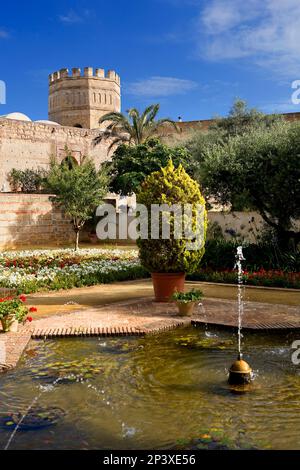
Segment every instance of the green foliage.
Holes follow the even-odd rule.
[[[276,235],[282,249],[291,243],[297,244],[300,240],[300,233],[293,229],[293,219],[298,219],[300,212],[300,167],[299,163],[300,141],[300,125],[287,123],[281,117],[273,115],[269,116],[263,114],[254,109],[248,109],[245,102],[237,100],[227,118],[217,119],[208,132],[202,134],[196,133],[192,139],[186,145],[192,156],[191,168],[196,179],[201,182],[206,198],[211,198],[223,204],[231,204],[233,210],[253,209],[258,211],[269,226],[276,230]]]
[[[109,179],[106,171],[102,169],[97,171],[92,161],[88,159],[84,160],[81,165],[70,165],[69,158],[60,164],[52,157],[50,164],[50,170],[47,179],[46,185],[48,189],[55,194],[53,199],[56,204],[61,207],[64,211],[72,220],[74,229],[76,236],[75,249],[78,248],[79,231],[81,230],[85,222],[92,217],[97,206],[102,203],[104,196],[107,195]]]
[[[187,292],[175,292],[172,297],[173,300],[184,303],[195,302],[200,301],[203,297],[203,292],[200,290],[192,289],[191,291]]]
[[[20,191],[26,193],[32,193],[41,192],[43,183],[46,177],[46,171],[42,169],[35,170],[31,169],[22,170],[12,169],[8,176],[9,181],[13,191]]]
[[[15,319],[20,323],[25,320],[28,314],[28,308],[21,299],[8,297],[6,298],[0,299],[0,320],[8,322],[8,327]]]
[[[186,238],[176,239],[174,235],[174,227],[175,217],[171,213],[169,218],[170,230],[170,237],[163,240],[160,232],[160,239],[151,239],[150,234],[148,239],[139,239],[138,244],[140,251],[140,256],[141,264],[147,268],[150,272],[193,272],[198,269],[202,257],[204,253],[204,246],[207,224],[207,214],[205,208],[205,201],[201,194],[198,183],[189,176],[181,165],[176,169],[171,160],[167,166],[148,176],[142,184],[140,190],[137,194],[137,199],[138,203],[143,204],[148,208],[148,214],[149,222],[148,226],[150,231],[151,204],[166,204],[170,206],[177,204],[183,207],[184,204],[190,204],[192,207],[191,229],[195,234],[199,228],[197,225],[196,209],[197,205],[204,206],[203,234],[204,238],[203,243],[197,250],[188,250],[188,241]]]
[[[272,270],[261,270],[257,271],[249,271],[244,276],[244,283],[247,285],[271,287],[286,288],[300,289],[300,273],[292,273],[284,271]],[[236,270],[226,270],[216,271],[209,269],[204,269],[189,276],[188,279],[194,281],[221,283],[237,284],[237,274]]]
[[[208,221],[207,234],[207,238],[208,240],[215,239],[222,239],[224,238],[223,231],[221,226],[218,222],[214,221],[215,222]]]
[[[230,148],[231,143],[233,138],[238,137],[242,140],[252,133],[259,132],[263,133],[284,122],[282,117],[277,115],[266,115],[255,109],[249,109],[245,101],[238,99],[234,103],[227,117],[221,118],[216,118],[208,131],[202,131],[194,132],[192,136],[185,144],[187,149],[191,155],[190,167],[193,175],[202,185],[204,194],[208,201],[218,193],[218,188],[211,187],[210,178],[210,171],[214,176],[214,169],[207,165],[208,159],[208,155],[212,155],[219,149]],[[246,210],[255,208],[249,197],[248,191],[243,189],[240,184],[239,191],[235,191],[230,194],[230,202],[233,210]],[[229,165],[223,175],[226,181],[227,174],[233,171],[229,161],[224,162],[224,166]],[[222,196],[220,201],[224,202]],[[219,166],[215,163],[215,167]]]
[[[280,122],[267,129],[256,128],[245,134],[229,138],[227,142],[222,144],[216,144],[204,152],[204,159],[202,163],[202,181],[207,192],[217,200],[224,204],[230,203],[236,197],[243,195],[247,200],[250,207],[256,209],[267,223],[277,231],[279,240],[286,244],[290,238],[300,241],[300,233],[292,230],[292,220],[300,217],[300,167],[299,163],[300,145],[300,125]]]
[[[234,102],[228,116],[223,118],[217,118],[211,127],[211,130],[215,130],[222,133],[224,138],[228,138],[231,136],[235,136],[244,134],[256,128],[256,129],[269,128],[275,123],[283,121],[283,117],[275,114],[267,115],[259,111],[255,108],[249,108],[246,101],[239,98],[234,101]]]
[[[37,278],[33,280],[26,280],[20,285],[16,289],[19,294],[23,292],[27,294],[47,290],[54,291],[64,289],[70,289],[74,287],[80,287],[124,281],[139,279],[148,277],[148,272],[140,265],[136,264],[136,265],[129,266],[118,269],[114,268],[113,266],[111,270],[103,271],[99,265],[99,271],[93,272],[79,273],[74,272],[73,274],[61,272],[58,272],[54,279],[40,280]],[[0,284],[5,288],[5,283],[4,281]]]
[[[26,252],[3,252],[0,258],[0,269],[2,273],[0,287],[12,289],[18,293],[29,293],[44,290],[57,290],[98,284],[147,277],[148,273],[138,262],[136,250],[95,249],[78,251],[75,255],[71,249],[63,250],[51,250]]]
[[[186,168],[188,167],[189,157],[188,151],[183,147],[171,148],[163,144],[160,140],[152,138],[141,144],[135,146],[121,145],[115,151],[112,158],[112,163],[107,164],[112,178],[112,182],[111,187],[112,191],[126,195],[136,192],[146,177],[154,171],[158,171],[162,167],[166,166],[169,160],[172,159],[175,166],[181,164]]]
[[[132,108],[127,111],[127,116],[118,112],[112,112],[105,115],[100,118],[99,123],[109,122],[104,132],[102,131],[94,140],[95,145],[108,138],[112,140],[109,149],[116,145],[124,144],[134,145],[138,145],[147,141],[148,139],[157,134],[157,129],[167,123],[177,129],[176,123],[169,118],[156,119],[160,107],[159,103],[148,106],[141,114],[136,108]]]
[[[275,270],[279,269],[291,272],[300,272],[300,252],[295,250],[286,251],[282,251],[277,243],[262,241],[258,243],[243,243],[243,252],[246,259],[243,265],[245,269],[255,271],[264,268],[264,269]],[[218,270],[233,269],[235,262],[235,256],[237,248],[242,242],[236,240],[214,239],[209,239],[206,243],[204,256],[202,262],[203,267],[213,270]]]

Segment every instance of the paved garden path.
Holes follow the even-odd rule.
[[[35,321],[32,336],[36,338],[68,336],[113,335],[138,334],[149,334],[193,322],[201,324],[212,324],[236,327],[238,322],[237,311],[237,305],[235,300],[206,298],[201,305],[197,308],[193,317],[179,317],[177,307],[174,303],[156,303],[151,298],[147,298],[134,299],[66,313],[41,319]],[[243,319],[243,327],[250,329],[289,329],[300,328],[300,306],[292,306],[276,304],[253,302],[246,302]]]
[[[236,327],[237,321],[236,287],[204,283],[187,283],[187,288],[200,287],[204,292],[203,307],[198,308],[193,318],[178,316],[176,304],[153,303],[153,291],[150,281],[135,281],[104,285],[58,292],[31,295],[28,299],[29,304],[38,306],[38,311],[33,322],[25,327],[21,327],[19,333],[12,333],[0,334],[0,363],[11,367],[15,366],[30,338],[58,337],[71,336],[149,334],[193,322],[201,324],[205,323]],[[243,324],[245,328],[254,329],[300,329],[300,292],[292,290],[253,288],[248,287],[246,291],[245,300],[245,310]]]
[[[135,281],[120,282],[111,284],[79,288],[75,288],[65,291],[39,293],[28,296],[28,303],[37,307],[38,311],[34,318],[37,319],[72,311],[79,310],[106,304],[145,297],[153,297],[153,290],[151,280],[139,280]],[[245,300],[267,303],[293,305],[300,305],[300,291],[288,289],[278,289],[247,287],[245,291]],[[187,288],[200,288],[203,292],[205,297],[229,299],[235,300],[237,293],[236,286],[220,284],[195,282],[187,282]]]

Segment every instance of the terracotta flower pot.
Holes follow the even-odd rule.
[[[12,324],[11,322],[10,330],[8,331],[14,332],[18,332],[18,330],[19,322],[17,320],[13,320]]]
[[[176,292],[184,292],[185,273],[153,273],[151,274],[154,290],[155,296],[155,300],[159,302],[167,302],[171,300],[172,295]]]
[[[178,307],[178,314],[182,316],[190,316],[193,314],[194,308],[197,303],[197,302],[192,301],[190,302],[183,302],[177,301],[176,303]]]

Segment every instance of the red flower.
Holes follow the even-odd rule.
[[[29,313],[30,312],[32,313],[37,312],[37,308],[35,307],[30,307],[29,309]]]
[[[5,297],[0,299],[0,303],[7,301],[9,301],[13,299],[12,297]]]
[[[25,301],[27,300],[25,295],[21,294],[23,295],[20,295],[19,299],[23,302],[27,302]]]
[[[26,320],[30,322],[34,321],[32,320],[34,319],[30,316],[27,316]]]

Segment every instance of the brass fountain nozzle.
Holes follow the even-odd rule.
[[[239,352],[237,360],[233,363],[229,370],[229,378],[228,380],[230,385],[240,385],[249,384],[252,380],[252,370],[248,363],[242,359],[242,354],[240,353]]]

